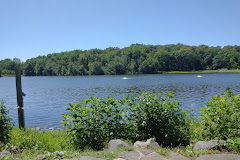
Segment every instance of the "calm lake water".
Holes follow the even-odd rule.
[[[158,75],[140,75],[92,76],[47,77],[22,77],[22,88],[26,95],[24,98],[25,114],[25,122],[27,127],[40,127],[44,128],[55,127],[60,127],[60,121],[64,119],[60,115],[66,113],[66,109],[69,105],[69,103],[75,104],[84,99],[88,99],[92,96],[102,98],[110,96],[114,98],[123,98],[126,96],[131,94],[138,95],[144,92],[147,93],[160,93],[164,94],[167,92],[175,93],[175,98],[181,102],[181,106],[184,107],[192,106],[196,111],[196,115],[198,115],[199,108],[207,104],[207,102],[211,100],[212,95],[220,94],[223,91],[228,87],[236,94],[240,94],[240,73],[218,73],[216,74],[201,74],[201,77],[196,74],[180,74]],[[18,124],[17,115],[17,109],[13,108],[17,106],[15,80],[15,77],[2,77],[0,80],[0,99],[5,99],[7,107],[10,107],[10,115],[15,123]],[[125,79],[122,77],[128,77]]]

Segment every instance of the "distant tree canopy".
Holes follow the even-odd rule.
[[[130,74],[146,74],[155,73],[158,71],[183,71],[219,69],[220,68],[235,69],[240,68],[240,46],[211,47],[207,46],[207,45],[191,46],[181,44],[171,45],[153,45],[133,44],[129,46],[121,49],[116,47],[110,47],[103,50],[99,49],[83,50],[76,50],[67,52],[55,53],[30,59],[23,63],[19,59],[15,58],[12,60],[10,59],[0,60],[0,72],[3,75],[10,75],[14,74],[14,68],[19,65],[23,71],[23,74],[27,76],[57,76],[80,75],[107,75]]]

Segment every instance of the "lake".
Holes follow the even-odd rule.
[[[224,90],[229,87],[233,93],[240,94],[240,73],[209,73],[207,74],[202,74],[198,76],[200,74],[183,74],[135,75],[93,76],[72,76],[60,77],[62,76],[54,77],[22,77],[22,89],[26,96],[24,97],[25,117],[25,122],[27,127],[40,127],[44,128],[55,127],[60,127],[60,121],[63,120],[61,114],[64,114],[70,103],[74,104],[79,103],[84,99],[90,99],[91,96],[102,98],[110,96],[117,99],[122,98],[131,94],[138,95],[144,92],[147,93],[159,93],[166,94],[167,91],[175,94],[175,99],[181,102],[181,106],[184,107],[192,106],[195,110],[196,117],[200,108],[207,104],[207,102],[211,100],[212,95],[220,94]],[[16,94],[15,77],[2,77],[0,80],[0,99],[4,99],[7,107],[10,107],[10,115],[13,119],[16,125],[18,125],[17,114],[17,109],[13,109],[17,106]]]

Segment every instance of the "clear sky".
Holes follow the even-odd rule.
[[[125,47],[135,43],[159,45],[182,43],[188,45],[197,45],[204,44],[212,46],[240,45],[240,0],[0,0],[0,60],[7,58],[19,58],[23,61],[40,55],[44,55],[77,49],[83,50],[96,48],[103,49],[110,47]]]

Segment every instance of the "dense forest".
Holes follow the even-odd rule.
[[[26,60],[26,62],[21,62],[19,58],[0,60],[0,75],[13,75],[15,66],[20,66],[25,76],[54,76],[85,75],[105,75],[128,74],[147,74],[156,73],[159,71],[183,71],[206,70],[214,70],[222,68],[233,69],[240,68],[240,46],[210,47],[206,45],[192,46],[180,44],[172,45],[153,45],[134,44],[121,49],[117,47],[110,47],[105,49],[77,50],[65,52],[49,54],[46,56],[41,56]]]

